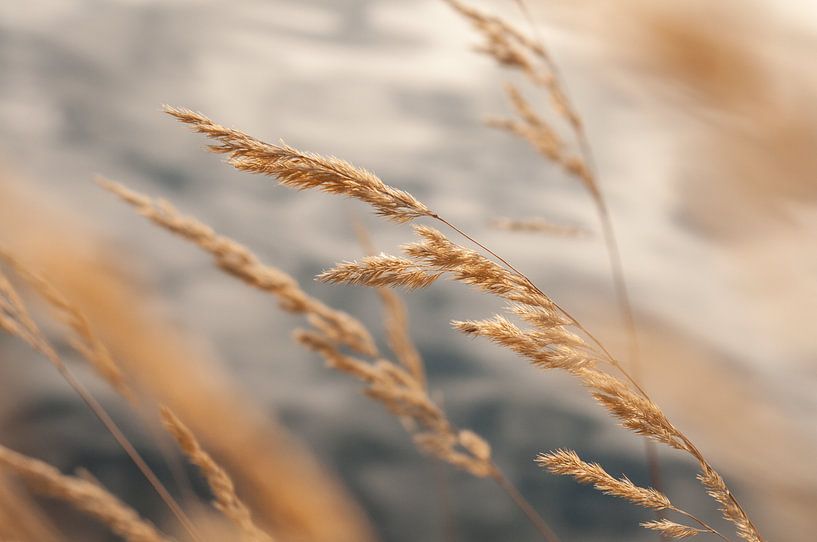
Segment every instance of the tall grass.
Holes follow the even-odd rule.
[[[266,142],[185,108],[165,107],[166,113],[213,141],[210,150],[225,155],[229,164],[240,171],[268,176],[287,188],[321,191],[365,202],[383,219],[412,226],[417,240],[402,247],[400,255],[378,254],[341,262],[316,277],[326,283],[375,287],[383,300],[390,354],[379,351],[373,333],[355,317],[310,295],[287,272],[262,262],[250,249],[220,234],[195,218],[183,215],[168,201],[150,198],[102,177],[96,181],[154,224],[190,242],[209,254],[218,268],[263,293],[274,296],[285,311],[302,316],[308,328],[293,330],[294,341],[321,357],[329,367],[362,382],[366,396],[381,404],[402,423],[421,452],[475,476],[495,482],[520,509],[546,542],[560,540],[546,520],[550,511],[539,512],[507,478],[494,458],[494,445],[472,430],[454,426],[444,408],[432,399],[422,358],[410,338],[405,307],[393,290],[436,288],[443,281],[458,282],[505,303],[505,312],[486,319],[466,319],[450,322],[454,330],[499,344],[541,370],[564,372],[577,380],[611,417],[649,443],[661,444],[689,456],[699,467],[697,479],[734,532],[724,532],[673,502],[658,484],[652,451],[647,448],[655,487],[640,487],[625,476],[613,476],[597,463],[585,461],[573,450],[542,451],[535,460],[544,470],[555,475],[568,476],[603,493],[668,516],[642,523],[642,527],[674,539],[708,535],[727,541],[764,542],[757,527],[718,471],[691,439],[667,417],[641,384],[636,326],[609,208],[603,195],[582,121],[567,95],[556,66],[539,35],[532,39],[502,19],[482,12],[456,0],[446,0],[485,37],[484,51],[503,65],[519,70],[548,96],[554,110],[569,127],[575,144],[571,146],[535,109],[517,86],[509,84],[506,91],[516,117],[491,120],[492,125],[516,134],[579,181],[590,194],[600,220],[619,307],[630,338],[629,364],[622,361],[586,326],[496,250],[472,236],[438,210],[349,162]],[[232,524],[231,537],[249,542],[332,539],[332,526],[306,534],[307,527],[286,529],[287,521],[258,514],[259,500],[240,496],[237,483],[196,434],[170,407],[165,407],[129,377],[83,311],[50,282],[7,249],[0,249],[0,328],[23,341],[48,360],[85,403],[148,480],[182,527],[178,536],[199,542],[208,539],[183,505],[176,500],[92,393],[77,379],[37,323],[9,273],[36,293],[63,324],[70,344],[106,382],[135,408],[159,409],[164,427],[191,463],[199,468],[213,495],[212,508]],[[64,474],[42,462],[0,446],[0,465],[41,493],[65,501],[109,527],[112,532],[129,541],[152,542],[172,540],[94,480]],[[502,220],[501,227],[575,235],[577,230],[556,228],[544,221],[527,222]],[[327,521],[319,516],[305,521]],[[526,3],[518,1],[528,17]]]

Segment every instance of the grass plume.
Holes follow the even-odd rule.
[[[716,472],[688,438],[671,423],[615,357],[583,326],[508,262],[436,213],[428,211],[424,214],[446,224],[501,262],[493,262],[481,254],[450,241],[440,231],[419,225],[414,230],[422,240],[403,248],[409,258],[399,258],[386,255],[365,258],[359,262],[346,262],[318,277],[333,282],[350,282],[374,286],[399,285],[407,281],[400,276],[401,270],[426,270],[428,274],[449,274],[453,280],[465,283],[511,302],[533,307],[541,320],[538,330],[526,333],[517,331],[500,320],[481,324],[472,322],[461,326],[466,331],[492,333],[540,366],[546,368],[563,368],[581,380],[600,404],[626,427],[639,434],[687,452],[697,460],[704,474]],[[706,476],[711,483],[705,486],[723,506],[724,516],[735,525],[738,535],[748,542],[762,542],[761,537],[743,509],[726,486],[715,483],[715,476]],[[359,374],[373,376],[372,369],[363,367],[310,337],[302,340],[309,342],[334,364],[354,368]],[[586,348],[576,344],[575,334],[560,335],[559,327],[574,325],[578,332],[588,335],[594,344]],[[335,180],[329,180],[329,190],[321,186],[322,175],[317,172],[314,177],[300,184],[297,188],[312,187],[337,192]],[[253,171],[270,173],[287,186],[288,171],[280,172],[272,157],[272,164],[265,172],[259,163]],[[605,373],[594,366],[609,362],[627,378],[626,382]],[[537,363],[541,351],[557,350],[558,355],[553,362]],[[405,405],[398,403],[400,409],[407,405],[419,412],[432,412],[423,401],[414,405],[412,397]],[[416,287],[431,285],[433,280],[409,283]],[[549,344],[554,337],[564,337],[564,343]],[[344,195],[356,197],[353,191],[342,189]],[[377,203],[370,202],[379,214],[383,214]],[[409,397],[401,393],[388,399]],[[204,131],[219,140],[221,132],[211,134]],[[193,123],[209,126],[204,120]],[[299,174],[310,175],[300,169]]]
[[[151,524],[139,516],[135,511],[109,492],[97,484],[78,477],[64,475],[47,463],[22,455],[0,445],[0,467],[13,472],[20,478],[34,491],[44,496],[64,501],[80,511],[95,518],[109,527],[111,531],[129,542],[171,542],[170,538],[160,532]]]
[[[189,460],[198,467],[204,476],[215,498],[214,506],[223,514],[234,523],[241,533],[242,542],[273,542],[272,538],[254,523],[249,509],[237,495],[232,479],[227,473],[203,448],[191,430],[167,407],[162,407],[161,416],[165,429],[174,437],[181,449]]]

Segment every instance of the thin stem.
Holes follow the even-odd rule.
[[[624,320],[628,338],[628,357],[633,375],[632,379],[619,365],[618,367],[644,396],[649,398],[637,382],[642,380],[642,372],[639,342],[636,323],[626,281],[618,242],[611,216],[601,189],[597,181],[597,169],[593,152],[586,133],[569,96],[565,92],[561,93],[571,113],[569,119],[578,143],[580,151],[583,156],[588,177],[586,185],[590,190],[603,231],[606,251],[613,281],[615,294],[620,313]],[[656,489],[663,492],[660,464],[657,456],[655,444],[649,440],[645,440],[645,453],[651,484]],[[525,0],[516,0],[517,5],[527,20],[542,51],[546,51],[543,38],[536,24]],[[559,67],[549,55],[545,54],[543,58],[552,76],[563,89],[565,85]],[[659,511],[656,516],[661,519],[662,515]]]
[[[672,507],[671,510],[695,522],[705,529],[706,531],[719,537],[726,542],[732,542],[728,538],[696,516],[678,508]]]
[[[193,540],[201,542],[201,538],[197,533],[193,524],[173,497],[145,461],[104,408],[79,380],[78,381],[64,363],[52,361],[61,375],[110,433],[126,453],[183,526]]]
[[[538,531],[546,542],[560,542],[560,540],[553,530],[548,525],[545,521],[512,483],[507,478],[498,467],[494,466],[495,470],[493,478],[497,483],[510,497],[514,502],[523,512]]]
[[[698,461],[703,473],[708,469],[716,472],[704,457],[698,448],[682,433],[678,431],[678,435],[682,440],[685,445],[687,450]],[[733,494],[727,488],[727,496],[732,503],[740,512],[746,520],[756,536],[762,542],[764,541],[757,528],[746,513],[742,506]]]

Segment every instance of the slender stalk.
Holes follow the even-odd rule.
[[[728,538],[712,527],[705,522],[694,515],[687,512],[683,510],[673,507],[671,510],[679,514],[684,516],[700,525],[706,531],[717,536],[726,542],[732,542]]]
[[[78,395],[114,438],[183,526],[193,540],[197,542],[203,542],[193,524],[177,502],[158,478],[155,473],[147,464],[141,455],[130,442],[104,408],[67,367],[63,362],[55,363],[58,372]]]
[[[579,121],[579,117],[574,113],[569,118],[588,172],[591,178],[588,186],[592,187],[591,193],[602,228],[607,256],[618,306],[626,327],[628,340],[628,358],[634,378],[627,377],[646,398],[645,393],[637,382],[642,381],[642,370],[637,327],[625,277],[620,250],[615,230],[607,204],[597,180],[597,169],[594,156],[585,130]],[[663,486],[660,467],[655,444],[649,440],[645,440],[645,453],[651,485],[659,491],[663,492]],[[541,48],[545,51],[544,40],[535,23],[529,8],[525,0],[516,0],[517,5],[527,20]],[[565,88],[564,81],[558,66],[548,54],[544,59],[552,76],[557,80],[560,87]],[[570,110],[576,112],[569,96],[564,91],[563,96]],[[660,520],[664,515],[659,512],[657,516]]]

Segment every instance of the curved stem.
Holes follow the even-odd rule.
[[[705,529],[704,530],[719,537],[726,542],[732,542],[728,538],[702,520],[695,516],[678,508],[673,507],[669,509],[695,522]]]
[[[72,373],[62,361],[56,362],[52,359],[53,363],[61,375],[119,444],[185,529],[194,541],[201,542],[201,538],[197,533],[193,524],[176,501],[121,430],[104,408],[98,401]]]

